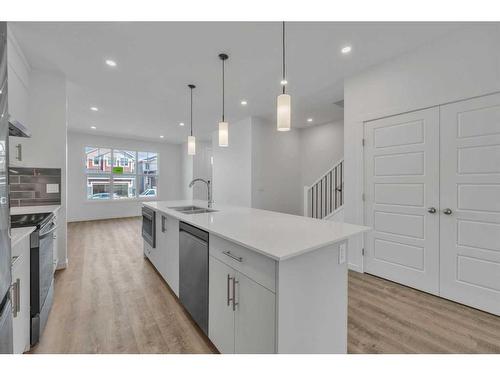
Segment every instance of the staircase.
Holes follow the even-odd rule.
[[[343,221],[343,210],[344,196],[343,192],[344,184],[344,160],[342,159],[327,171],[317,180],[312,185],[304,187],[304,216],[321,219],[339,221]]]

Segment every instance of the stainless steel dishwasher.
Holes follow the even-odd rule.
[[[208,335],[208,264],[209,260],[208,247],[208,241],[209,237],[207,232],[183,222],[179,222],[179,242],[180,246],[179,251],[179,299],[194,320],[204,332]]]

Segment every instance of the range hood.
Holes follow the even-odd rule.
[[[10,116],[9,117],[9,136],[22,137],[30,138],[31,134],[27,128],[22,124],[21,123]]]

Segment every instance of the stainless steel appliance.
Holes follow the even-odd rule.
[[[181,302],[193,319],[204,332],[208,335],[208,259],[209,253],[208,246],[209,236],[207,232],[183,222],[179,222],[179,298]]]
[[[156,226],[156,212],[152,209],[142,206],[142,236],[147,243],[153,248],[155,248],[156,242],[155,228]]]
[[[10,229],[9,218],[8,171],[8,143],[9,127],[8,123],[7,78],[7,31],[6,22],[0,22],[0,353],[12,353],[13,349],[12,326],[12,312],[10,296],[11,276],[11,254],[9,233]]]
[[[53,301],[54,281],[54,272],[55,268],[53,252],[54,241],[54,237],[57,227],[54,221],[54,213],[35,213],[37,214],[11,215],[11,227],[35,226],[36,230],[30,235],[30,304],[31,326],[31,345],[36,344],[44,330]]]

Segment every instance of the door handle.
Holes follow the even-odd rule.
[[[237,302],[236,301],[236,284],[240,283],[237,281],[235,277],[232,278],[233,282],[232,284],[233,288],[233,292],[232,305],[232,310],[234,311],[236,310],[236,306],[240,304]]]
[[[228,274],[227,275],[227,306],[230,306],[230,302],[233,301],[234,297],[234,293],[233,295],[233,298],[230,297],[230,284],[231,280],[235,280]]]
[[[443,211],[444,214],[447,215],[451,215],[453,211],[449,208],[445,208]]]
[[[435,211],[437,211],[435,207],[430,207],[427,209],[428,213],[429,213],[433,214],[437,212]]]

